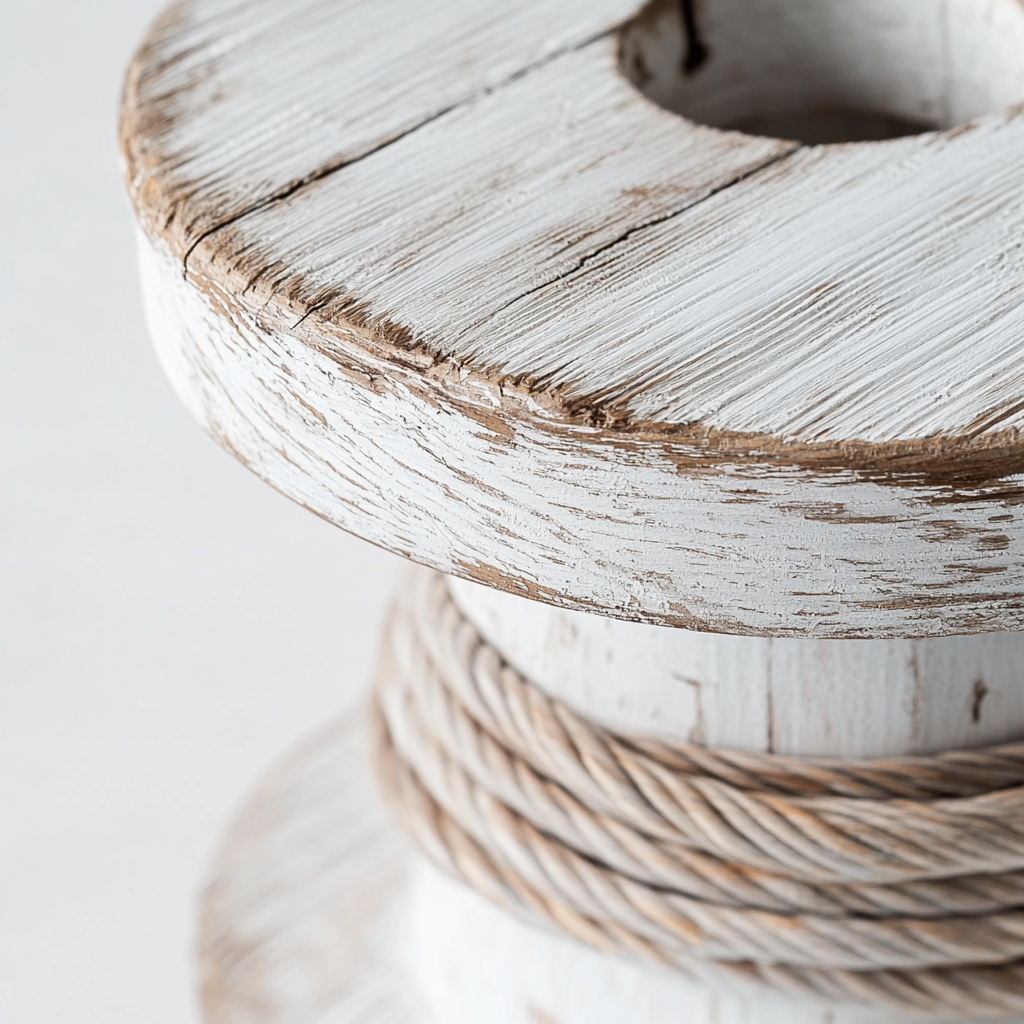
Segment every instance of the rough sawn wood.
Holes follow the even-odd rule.
[[[143,277],[157,346],[177,390],[210,433],[274,486],[345,529],[448,572],[567,606],[685,627],[767,635],[918,636],[1017,628],[1024,624],[1024,534],[1018,506],[1024,493],[1024,261],[1021,256],[1024,119],[1008,99],[1024,99],[1024,74],[1011,57],[1024,25],[1016,0],[992,0],[985,16],[1011,56],[986,62],[990,40],[963,2],[949,0],[960,51],[936,38],[937,73],[914,64],[915,35],[941,5],[887,6],[882,33],[910,69],[885,88],[916,117],[943,106],[915,83],[937,76],[967,125],[886,142],[814,147],[701,126],[646,99],[619,67],[620,28],[640,13],[636,0],[495,4],[464,0],[193,1],[175,6],[155,27],[129,73],[121,131],[127,178],[142,230]],[[846,43],[839,5],[818,4],[816,31],[838,50],[822,65],[859,68],[858,40]],[[710,75],[737,19],[724,0],[707,14]],[[672,9],[656,5],[627,30],[673,39]],[[860,23],[883,17],[875,0],[857,0]],[[976,83],[990,64],[1003,70],[988,92]]]

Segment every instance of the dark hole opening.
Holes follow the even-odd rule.
[[[1024,99],[1024,7],[1015,0],[965,0],[950,5],[944,0],[652,0],[621,33],[621,67],[636,87],[656,103],[703,125],[746,133],[795,140],[809,145],[880,141],[952,127]]]

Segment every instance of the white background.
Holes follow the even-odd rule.
[[[398,561],[320,522],[265,487],[206,439],[176,404],[148,346],[135,279],[130,218],[119,181],[116,151],[117,102],[124,66],[158,4],[147,0],[0,0],[0,615],[0,1021],[9,1024],[188,1024],[197,1020],[191,958],[196,897],[230,815],[254,784],[288,748],[354,700],[370,674],[381,619]]]

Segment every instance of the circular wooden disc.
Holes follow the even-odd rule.
[[[1024,13],[1013,0],[972,3],[810,0],[712,0],[700,5],[706,58],[690,69],[678,4],[614,0],[482,4],[472,0],[192,0],[172,8],[153,30],[128,74],[121,131],[128,185],[142,230],[143,277],[153,331],[168,374],[194,414],[225,447],[284,493],[346,529],[442,570],[550,602],[656,623],[730,632],[831,637],[923,636],[1024,627],[1024,398],[1023,119],[1015,102],[1024,99]],[[674,105],[714,123],[770,111],[744,107],[773,92],[871,104],[949,129],[881,142],[816,146],[706,127],[664,108]],[[737,101],[736,81],[760,68]]]
[[[199,949],[203,1009],[207,1024],[408,1024],[427,1021],[404,956],[412,854],[379,805],[369,772],[360,721],[349,717],[280,766],[256,792],[233,824],[203,899]]]

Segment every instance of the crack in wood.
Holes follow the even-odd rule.
[[[498,83],[482,88],[436,111],[402,132],[397,133],[354,157],[329,162],[312,172],[291,182],[267,196],[253,202],[240,211],[220,221],[202,232],[188,247],[182,258],[182,273],[185,278],[188,274],[188,262],[197,247],[213,235],[274,204],[290,198],[302,190],[384,151],[427,126],[453,112],[507,87],[570,53],[577,52],[597,43],[618,31],[620,26],[616,25],[569,46],[561,47],[512,73]]]
[[[763,162],[710,189],[701,197],[676,209],[628,228],[617,236],[578,258],[575,265],[545,281],[530,288],[491,312],[482,320],[466,327],[454,338],[455,342],[528,297],[549,287],[572,277],[581,272],[591,263],[606,252],[628,241],[641,232],[665,223],[693,210],[714,197],[739,184],[750,180],[759,174],[790,158],[803,147],[794,142],[793,148],[770,157]],[[594,401],[589,395],[587,401]]]

